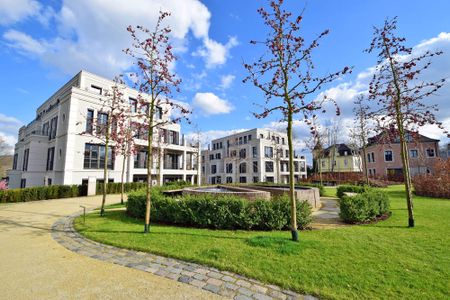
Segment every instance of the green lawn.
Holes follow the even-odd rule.
[[[338,197],[336,196],[337,188],[335,187],[324,187],[324,192],[325,192],[323,196],[328,197]]]
[[[142,221],[126,217],[124,212],[116,211],[107,212],[107,216],[101,219],[96,212],[88,216],[86,226],[82,225],[81,219],[76,220],[76,228],[89,238],[112,245],[140,250],[196,262],[239,273],[265,282],[277,284],[287,288],[325,298],[338,299],[360,298],[369,299],[447,299],[450,292],[450,199],[433,199],[421,197],[415,197],[416,228],[412,229],[407,228],[407,213],[402,186],[395,186],[387,189],[391,199],[392,217],[385,221],[376,224],[346,227],[337,229],[306,231],[300,233],[301,243],[290,242],[290,232],[262,232],[228,231],[198,229],[153,225],[149,235],[142,234]]]

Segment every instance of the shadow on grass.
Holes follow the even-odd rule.
[[[276,252],[280,254],[287,255],[291,254],[295,255],[309,248],[317,248],[318,242],[310,241],[300,240],[300,242],[295,242],[288,238],[279,237],[263,236],[257,236],[250,238],[246,239],[246,243],[250,246],[254,247],[263,248]]]

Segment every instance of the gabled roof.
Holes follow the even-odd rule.
[[[375,144],[394,144],[400,142],[399,137],[398,131],[395,129],[387,129],[379,134],[368,139],[368,146]],[[435,139],[422,135],[415,131],[405,130],[406,134],[406,138],[408,143],[413,142],[418,142],[422,143],[427,142],[439,142],[439,140]]]

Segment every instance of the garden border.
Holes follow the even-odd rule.
[[[62,218],[55,222],[52,226],[52,238],[61,245],[69,250],[85,256],[139,270],[174,280],[226,297],[238,300],[293,299],[316,300],[316,297],[308,295],[302,295],[292,291],[283,289],[277,286],[263,283],[237,274],[226,271],[221,271],[215,268],[171,258],[161,256],[149,253],[125,249],[99,243],[88,239],[83,236],[74,229],[73,224],[75,218],[81,215],[81,211]]]

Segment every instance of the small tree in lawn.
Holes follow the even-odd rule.
[[[97,113],[97,117],[92,116],[88,116],[87,120],[86,129],[82,134],[85,135],[90,135],[103,142],[105,149],[104,153],[103,174],[102,202],[100,211],[100,215],[103,216],[107,193],[109,160],[114,161],[115,148],[119,143],[117,125],[122,122],[126,105],[123,96],[123,83],[120,77],[116,77],[114,80],[114,84],[111,86],[111,90],[106,90],[104,96],[99,99],[102,104],[100,109]]]
[[[407,143],[407,131],[428,124],[433,124],[444,130],[442,124],[436,120],[434,113],[437,109],[436,105],[428,105],[425,100],[443,86],[445,79],[434,81],[423,81],[418,78],[431,64],[430,58],[443,54],[441,51],[427,51],[417,55],[412,55],[412,48],[404,46],[405,38],[397,36],[397,17],[390,20],[386,20],[383,27],[374,29],[374,35],[370,46],[366,51],[370,53],[375,52],[378,58],[375,71],[369,87],[369,98],[377,106],[371,111],[371,115],[377,122],[384,135],[392,142],[398,136],[400,143],[401,154],[408,212],[408,227],[414,227],[414,220],[412,190]]]
[[[256,62],[243,65],[249,73],[244,82],[250,81],[265,94],[265,105],[262,112],[253,114],[258,118],[265,118],[275,111],[280,111],[283,116],[283,121],[287,121],[287,130],[289,153],[289,171],[291,210],[291,231],[293,240],[298,242],[298,236],[296,214],[296,201],[294,191],[294,156],[292,128],[293,116],[300,113],[306,123],[311,126],[310,118],[316,110],[322,110],[324,103],[331,99],[324,97],[317,98],[314,94],[326,84],[331,82],[343,74],[347,73],[350,69],[346,66],[343,70],[320,77],[315,76],[312,72],[315,66],[312,59],[312,51],[319,46],[319,41],[330,32],[326,29],[308,45],[300,33],[300,26],[303,18],[301,14],[293,19],[292,14],[282,8],[283,0],[270,1],[271,13],[262,8],[258,10],[269,30],[266,39],[260,42],[251,40],[251,44],[261,44],[265,47],[267,52],[266,56],[261,56]]]
[[[371,129],[369,125],[370,121],[369,114],[369,106],[365,102],[365,97],[360,93],[354,100],[354,105],[353,111],[355,119],[354,120],[354,127],[350,131],[350,135],[356,150],[361,152],[362,158],[364,178],[367,185],[370,185],[367,166],[366,153],[368,135]]]
[[[145,219],[144,232],[148,233],[150,229],[151,194],[152,182],[151,171],[153,164],[153,139],[154,133],[167,124],[179,122],[182,118],[186,118],[189,111],[177,102],[170,99],[172,89],[179,91],[178,87],[181,81],[176,75],[171,72],[170,67],[176,60],[169,39],[169,35],[172,30],[168,27],[163,27],[163,20],[171,14],[161,11],[153,31],[141,26],[134,27],[130,26],[127,29],[132,38],[132,47],[124,50],[125,53],[129,55],[134,59],[137,71],[131,74],[139,91],[138,100],[140,107],[138,116],[148,128],[147,161],[147,182]],[[170,118],[167,116],[175,109],[181,110],[179,116]]]

